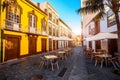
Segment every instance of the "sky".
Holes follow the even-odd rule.
[[[72,30],[76,35],[81,34],[81,23],[80,22],[81,18],[80,14],[77,13],[77,11],[80,7],[80,3],[81,5],[80,0],[30,0],[34,2],[39,2],[39,3],[47,1],[52,5],[59,14],[59,16]]]

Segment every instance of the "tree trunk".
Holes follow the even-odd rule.
[[[117,27],[118,39],[118,48],[119,60],[120,62],[120,23],[119,16],[119,12],[115,12],[116,23]]]

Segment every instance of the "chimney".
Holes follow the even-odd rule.
[[[37,3],[37,5],[40,9],[40,3]]]

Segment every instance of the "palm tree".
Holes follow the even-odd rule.
[[[79,9],[78,10],[79,13],[86,14],[99,12],[98,15],[93,19],[97,19],[96,20],[101,18],[105,13],[105,11],[106,7],[107,7],[112,10],[112,11],[115,15],[115,19],[117,27],[118,41],[118,53],[120,54],[120,22],[119,18],[120,4],[120,0],[85,0],[84,4],[85,2],[85,7],[83,7]],[[120,59],[120,55],[119,56],[119,61]]]

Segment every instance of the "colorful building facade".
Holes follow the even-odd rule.
[[[58,13],[52,5],[48,2],[42,2],[44,3],[40,3],[40,5],[39,5],[42,10],[47,13],[48,17],[48,26],[49,38],[49,42],[48,40],[49,46],[49,51],[55,50],[58,49],[58,41],[53,39],[59,36],[58,35],[59,29],[58,30],[59,26],[59,22],[58,24],[59,20],[59,14]],[[38,4],[39,4],[39,3],[38,2]]]
[[[48,29],[47,25],[48,18],[46,13],[41,10],[38,6],[34,5],[31,1],[27,0],[1,0],[1,4],[2,6],[1,11],[1,15],[0,19],[1,23],[0,27],[3,32],[3,33],[4,38],[2,38],[3,45],[2,51],[4,51],[0,54],[2,54],[1,59],[2,57],[2,62],[12,59],[14,59],[26,56],[33,55],[34,55],[41,52],[46,52],[48,49]]]

